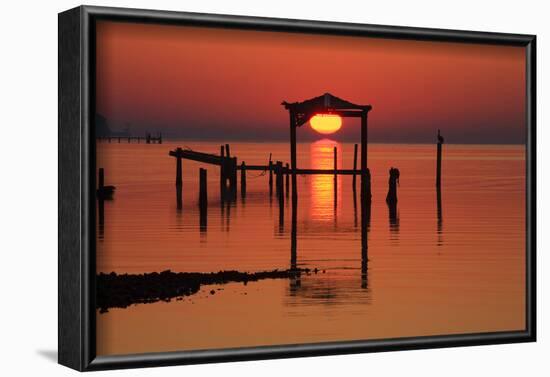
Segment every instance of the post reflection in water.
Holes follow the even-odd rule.
[[[98,239],[103,241],[104,237],[105,226],[104,205],[104,200],[100,198],[98,200]]]
[[[368,288],[368,232],[370,227],[371,213],[371,200],[367,200],[364,196],[361,200],[361,288],[366,289]],[[366,188],[362,188],[362,192],[366,192]],[[368,183],[365,181],[361,184],[365,185]],[[354,195],[355,198],[355,192]]]
[[[342,199],[340,189],[342,176],[328,174],[324,175],[311,175],[310,190],[311,199],[310,214],[310,221],[320,223],[334,222],[335,227],[339,209],[338,204]],[[361,183],[361,190],[362,194],[359,200],[360,210],[360,218],[358,214],[357,191],[353,185],[353,201],[354,217],[353,228],[357,229],[361,225],[361,244],[358,248],[360,255],[360,263],[357,267],[360,271],[360,289],[368,290],[368,235],[371,218],[371,199],[367,196],[369,180],[363,179]],[[314,169],[330,169],[334,167],[334,148],[338,143],[328,140],[322,140],[312,144],[311,150],[311,160]],[[297,227],[298,209],[298,191],[294,183],[292,190],[291,213],[291,244],[290,269],[298,269],[298,242],[297,237],[298,231]],[[326,301],[330,301],[332,296],[336,300],[337,291],[332,284],[326,285],[331,278],[327,277],[322,285],[323,292],[311,293],[303,292],[299,294],[311,294]],[[303,290],[301,278],[298,276],[290,281],[289,296],[295,296]],[[292,181],[295,182],[295,176]]]
[[[397,203],[388,203],[389,220],[390,240],[393,241],[398,241],[399,239],[399,212],[397,207]]]

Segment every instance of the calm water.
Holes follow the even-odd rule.
[[[97,315],[97,351],[99,355],[255,346],[514,330],[525,329],[525,158],[523,146],[444,145],[443,182],[440,212],[435,189],[435,145],[369,145],[369,165],[372,175],[372,204],[368,234],[368,269],[361,247],[361,219],[359,195],[355,204],[350,176],[339,176],[335,182],[332,175],[298,176],[297,254],[291,252],[291,201],[286,199],[282,222],[276,196],[270,197],[267,176],[259,172],[248,172],[246,199],[239,198],[228,207],[220,205],[218,168],[183,160],[183,209],[177,210],[175,186],[175,161],[167,152],[179,146],[219,154],[219,143],[181,141],[155,145],[100,142],[97,146],[97,167],[105,167],[106,183],[116,185],[115,199],[104,203],[104,224],[97,226],[97,272],[138,273],[158,271],[207,272],[232,269],[249,272],[290,268],[293,259],[299,267],[319,268],[319,274],[304,275],[298,280],[266,280],[245,285],[236,283],[214,286],[216,295],[210,295],[211,286],[205,286],[199,293],[177,301],[137,305]],[[333,168],[333,146],[338,146],[338,167],[352,168],[353,145],[325,140],[298,145],[298,167]],[[266,164],[272,152],[274,160],[289,161],[288,143],[231,143],[231,153],[248,164]],[[200,227],[198,201],[198,167],[208,168],[208,208],[206,229]],[[385,202],[389,169],[392,165],[401,171],[396,217],[392,217]]]

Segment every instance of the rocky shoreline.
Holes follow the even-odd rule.
[[[277,270],[250,273],[235,271],[222,271],[210,273],[194,273],[165,271],[140,274],[118,274],[114,272],[107,274],[101,273],[96,276],[96,306],[102,313],[107,312],[109,308],[125,308],[131,305],[141,303],[151,303],[161,301],[169,301],[173,298],[193,295],[199,291],[202,285],[224,284],[232,282],[242,282],[243,284],[264,279],[287,279],[297,277],[302,273],[309,273],[310,269]]]

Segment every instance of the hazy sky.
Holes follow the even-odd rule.
[[[377,142],[434,142],[437,128],[441,128],[447,141],[457,143],[525,143],[525,48],[451,43],[410,41],[322,35],[106,22],[98,22],[97,30],[97,112],[105,116],[113,128],[120,129],[128,124],[133,135],[148,131],[163,131],[167,136],[200,139],[288,140],[288,112],[280,105],[283,100],[290,102],[301,101],[328,92],[354,103],[373,105],[369,117],[369,140]],[[346,118],[340,131],[330,138],[359,141],[359,119]],[[321,138],[306,124],[298,130],[298,140]]]

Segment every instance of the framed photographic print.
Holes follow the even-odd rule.
[[[535,341],[535,36],[155,11],[82,6],[59,14],[59,363],[81,371],[104,369]]]

